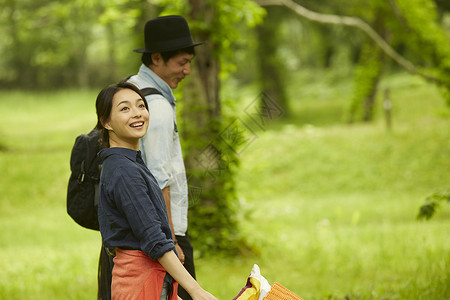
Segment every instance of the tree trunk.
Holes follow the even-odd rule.
[[[312,11],[291,0],[256,0],[257,3],[262,6],[286,6],[297,14],[313,21],[328,24],[335,24],[356,27],[362,30],[369,38],[373,40],[382,51],[396,62],[407,71],[413,74],[418,75],[431,82],[448,87],[448,83],[435,75],[426,73],[419,69],[411,62],[397,52],[368,24],[359,18],[355,17],[344,16],[328,14],[323,14]]]
[[[266,7],[267,14],[262,25],[256,27],[259,47],[258,48],[258,63],[260,71],[260,81],[262,90],[260,108],[262,112],[284,112],[277,114],[287,118],[289,112],[285,84],[284,75],[286,72],[283,58],[277,55],[277,50],[280,43],[280,21],[283,10],[277,7]]]
[[[116,81],[119,76],[117,71],[116,46],[116,36],[114,28],[114,24],[110,23],[109,23],[107,24],[106,25],[107,41],[108,53],[108,66],[109,70],[108,75],[108,81],[112,82]]]
[[[365,100],[364,101],[364,108],[363,121],[368,122],[373,121],[373,112],[375,104],[375,101],[378,89],[378,85],[382,76],[385,63],[385,56],[383,52],[378,49],[372,52],[375,56],[375,63],[376,65],[375,70],[375,74],[370,78],[372,82],[371,87]],[[375,20],[373,25],[375,29],[380,35],[385,41],[387,36],[387,31],[384,24],[385,24],[383,16],[384,14],[381,10],[377,11]]]
[[[218,134],[218,129],[215,124],[220,122],[221,112],[219,93],[219,61],[218,57],[213,56],[214,42],[210,32],[203,30],[196,30],[192,23],[195,22],[203,22],[207,24],[214,16],[214,12],[206,7],[206,1],[202,0],[189,0],[192,9],[191,14],[192,21],[190,26],[194,41],[201,41],[206,42],[202,45],[195,47],[196,56],[194,60],[195,65],[191,66],[191,77],[186,81],[184,92],[183,107],[187,107],[183,110],[183,116],[187,131],[184,133],[186,140],[192,141],[196,139],[197,145],[190,149],[190,152],[196,148],[195,154],[187,158],[187,163],[192,167],[198,167],[197,161],[200,150]],[[197,140],[200,136],[201,140]],[[216,166],[216,163],[211,164]]]
[[[233,176],[230,165],[227,161],[227,153],[232,152],[226,145],[223,138],[224,130],[222,112],[219,94],[220,83],[219,78],[220,62],[216,52],[220,52],[219,48],[214,41],[213,32],[208,30],[198,30],[194,24],[202,23],[204,28],[211,28],[212,21],[216,16],[216,12],[213,7],[204,0],[190,0],[191,12],[190,28],[195,41],[204,41],[205,43],[195,48],[196,56],[194,60],[196,66],[191,66],[191,75],[186,81],[183,88],[183,98],[180,104],[182,111],[182,122],[179,127],[183,138],[183,148],[188,179],[190,213],[189,217],[190,235],[197,250],[201,252],[215,250],[236,249],[233,240],[237,231],[237,227],[233,217],[234,213],[230,206],[229,201],[235,199]]]

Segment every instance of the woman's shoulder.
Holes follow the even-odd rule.
[[[124,174],[128,175],[133,174],[138,167],[136,163],[137,151],[129,149],[121,148],[108,148],[100,151],[99,155],[103,159],[102,168],[102,172],[106,172],[110,175],[115,174],[117,175]]]

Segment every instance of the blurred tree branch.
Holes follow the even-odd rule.
[[[425,204],[420,207],[419,212],[417,216],[417,219],[424,219],[428,220],[433,216],[440,205],[440,203],[446,203],[444,202],[450,203],[450,189],[441,192],[437,192],[429,196],[425,199]]]
[[[445,83],[440,79],[434,76],[429,75],[422,72],[411,62],[405,58],[392,48],[374,29],[361,19],[356,17],[343,16],[328,14],[323,14],[312,11],[291,0],[256,0],[256,3],[261,6],[284,6],[290,9],[299,15],[313,21],[322,23],[342,25],[356,27],[363,31],[391,58],[410,73],[418,75],[429,81],[439,84],[445,85]]]

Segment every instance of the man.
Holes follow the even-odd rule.
[[[159,185],[163,192],[176,249],[180,260],[191,275],[195,278],[195,271],[193,259],[193,250],[187,233],[188,195],[187,181],[176,121],[176,100],[172,92],[184,78],[190,74],[191,62],[195,55],[194,47],[202,44],[193,42],[187,22],[182,16],[165,16],[149,20],[146,24],[144,33],[145,41],[145,48],[134,50],[135,52],[142,53],[142,64],[137,75],[132,76],[129,81],[141,89],[148,88],[156,88],[162,95],[154,94],[146,97],[149,106],[150,118],[147,134],[141,140],[140,147],[144,161],[157,180]],[[192,299],[184,289],[180,288],[178,295],[183,299]]]

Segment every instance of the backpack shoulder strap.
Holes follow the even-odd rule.
[[[148,96],[150,95],[157,94],[162,95],[162,93],[158,90],[156,88],[150,87],[145,88],[141,89],[141,93],[142,92],[144,96]],[[133,75],[129,75],[121,80],[123,82],[127,82]]]
[[[158,90],[156,88],[150,87],[145,88],[141,89],[141,93],[142,92],[144,96],[148,96],[150,95],[157,94],[162,95],[162,93]]]

